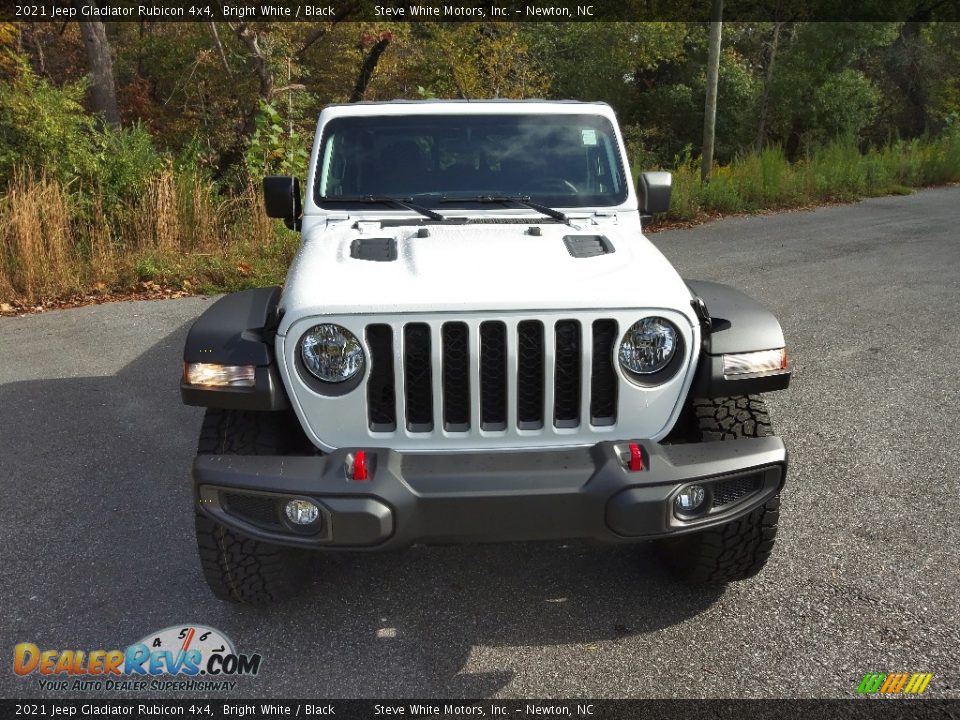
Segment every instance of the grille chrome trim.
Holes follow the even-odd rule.
[[[443,395],[442,391],[443,381],[441,360],[442,356],[442,342],[441,327],[439,323],[429,325],[431,369],[431,381],[433,421],[431,429],[444,427],[443,410]]]
[[[398,419],[407,417],[407,397],[405,375],[403,363],[405,338],[401,326],[390,323],[393,330],[393,349],[392,347],[396,412]],[[398,421],[395,430],[382,434],[391,435],[405,428],[405,424]]]
[[[578,411],[580,425],[590,426],[592,422],[590,412],[593,390],[592,386],[593,350],[593,321],[585,324],[580,322],[580,399]]]
[[[543,429],[555,427],[553,419],[556,399],[555,391],[556,373],[556,338],[553,324],[548,328],[545,322],[544,333],[544,392]]]

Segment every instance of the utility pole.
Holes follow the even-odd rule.
[[[703,143],[702,150],[701,183],[709,182],[713,162],[718,80],[721,40],[723,0],[712,0],[708,53]]]

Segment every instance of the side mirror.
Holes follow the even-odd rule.
[[[640,197],[640,212],[642,216],[651,216],[658,213],[666,213],[670,207],[672,180],[672,175],[668,172],[659,171],[642,173],[638,181],[638,193]]]
[[[298,178],[287,176],[266,176],[263,181],[263,192],[266,212],[269,217],[283,219],[287,227],[291,229],[299,229],[302,210],[302,196],[300,184]]]

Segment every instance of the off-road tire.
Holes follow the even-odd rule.
[[[237,533],[197,510],[195,520],[196,538],[203,575],[214,595],[222,600],[249,606],[264,607],[294,595],[304,586],[309,574],[310,552],[260,541]],[[257,455],[287,454],[299,446],[302,432],[294,417],[287,413],[245,412],[210,408],[206,411],[198,446],[198,454]]]
[[[256,412],[207,408],[199,437],[197,454],[234,455],[262,455],[301,454],[312,450],[295,415],[290,411],[272,412]]]
[[[659,553],[666,567],[678,578],[695,584],[723,584],[752,577],[764,567],[774,547],[779,515],[780,499],[778,494],[745,516],[714,528],[662,540],[657,543]],[[696,398],[692,404],[692,414],[700,442],[730,441],[748,437],[762,437],[774,434],[765,403],[759,394],[719,398]]]

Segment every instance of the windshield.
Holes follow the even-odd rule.
[[[613,127],[607,119],[596,115],[525,114],[521,115],[426,115],[335,118],[326,125],[320,154],[315,192],[318,205],[340,207],[357,203],[366,196],[406,198],[428,207],[473,206],[481,196],[522,196],[547,206],[571,207],[612,206],[626,201],[625,178]]]

